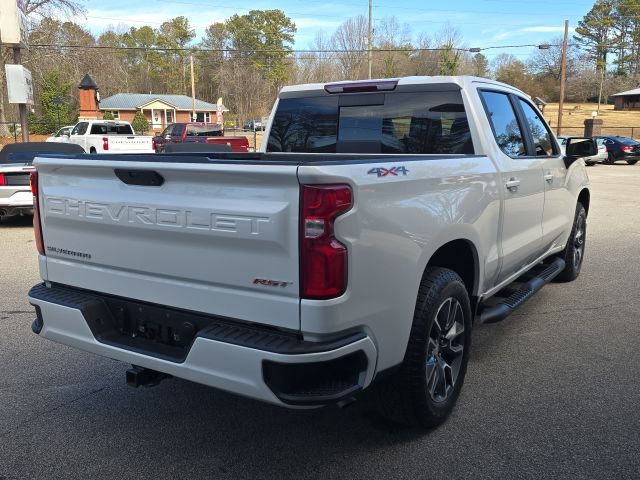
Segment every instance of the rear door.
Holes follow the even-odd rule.
[[[81,288],[188,310],[291,329],[299,329],[298,246],[298,214],[299,190],[296,165],[280,165],[214,164],[209,159],[189,157],[193,163],[138,162],[106,160],[65,160],[50,158],[36,160],[39,176],[43,230],[48,280]],[[154,179],[162,179],[161,185],[136,185]]]
[[[542,251],[542,217],[544,205],[544,186],[542,162],[539,158],[530,155],[525,127],[517,115],[516,97],[505,92],[486,90],[481,90],[480,94],[498,146],[498,160],[501,167],[501,187],[504,196],[501,240],[502,260],[499,276],[499,281],[505,280],[539,256]]]

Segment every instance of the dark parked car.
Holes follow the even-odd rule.
[[[633,165],[640,161],[640,142],[630,138],[619,136],[596,136],[595,138],[598,145],[603,145],[607,148],[608,158],[602,163],[612,164],[619,160],[625,160],[629,165]]]

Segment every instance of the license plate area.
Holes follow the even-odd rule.
[[[103,343],[176,362],[184,361],[191,346],[199,331],[208,327],[212,323],[213,319],[191,313],[158,306],[114,298],[103,298],[96,301],[96,305],[92,308],[93,312],[85,317],[89,326],[97,340]]]

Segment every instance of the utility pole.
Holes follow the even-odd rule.
[[[192,121],[195,121],[197,117],[196,118],[195,96],[195,85],[194,72],[193,55],[190,55],[190,64],[191,80],[191,84],[192,106]]]
[[[606,61],[604,61],[601,66],[601,76],[600,80],[599,93],[597,110],[599,113],[600,106],[601,106],[604,78],[606,66]]]
[[[372,39],[373,35],[372,20],[372,0],[369,0],[368,21],[368,79],[372,79]]]
[[[558,116],[557,135],[561,135],[562,122],[563,106],[564,102],[567,64],[568,33],[569,25],[569,21],[565,19],[564,38],[562,52],[561,70],[560,83],[560,90],[559,107]]]
[[[19,110],[19,115],[21,127],[22,141],[27,143],[29,140],[29,134],[27,120],[27,105],[23,103],[18,104]],[[13,54],[13,60],[15,65],[21,65],[21,51],[20,46],[15,46],[12,48]]]

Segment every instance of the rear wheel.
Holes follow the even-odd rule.
[[[555,279],[562,282],[567,282],[575,280],[579,275],[584,257],[586,238],[586,212],[584,206],[578,202],[576,209],[573,227],[566,246],[561,255],[565,262],[565,268]]]
[[[627,163],[630,165],[634,165],[639,161],[637,160],[627,160]]]
[[[399,371],[379,388],[379,402],[383,415],[393,420],[410,425],[419,425],[423,427],[434,427],[444,422],[454,407],[462,387],[469,355],[471,332],[471,311],[469,297],[464,284],[456,273],[448,269],[436,267],[427,269],[419,288],[418,297],[410,336],[403,363]]]

